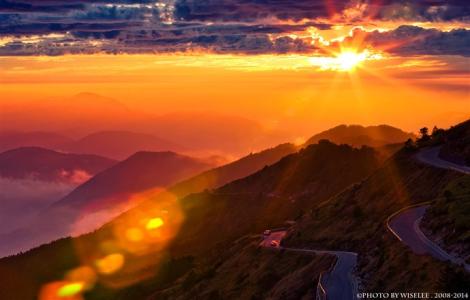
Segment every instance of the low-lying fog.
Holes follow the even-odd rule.
[[[0,177],[0,201],[1,205],[0,214],[0,234],[8,233],[17,228],[25,225],[40,211],[63,197],[73,190],[79,183],[52,182],[30,179],[12,179]]]

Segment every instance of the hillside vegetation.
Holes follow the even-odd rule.
[[[440,156],[448,160],[461,164],[465,164],[470,166],[470,120],[451,128],[443,134],[443,138],[445,141],[445,143],[441,149]]]
[[[469,219],[470,215],[470,176],[464,176],[451,181],[447,186],[442,193],[437,197],[433,206],[428,211],[422,223],[425,231],[431,236],[435,237],[445,249],[447,249],[470,262],[470,223]]]
[[[295,253],[284,251],[269,250],[259,247],[259,236],[241,238],[235,242],[227,250],[222,250],[212,264],[199,265],[172,286],[168,288],[153,294],[149,299],[155,300],[160,299],[190,299],[197,295],[201,299],[284,299],[288,300],[307,299],[314,299],[320,273],[330,268],[336,260],[330,256],[321,256]]]
[[[249,176],[234,181],[216,189],[211,189],[176,199],[172,193],[151,199],[114,220],[96,232],[79,238],[61,240],[17,256],[0,259],[0,296],[16,299],[33,299],[44,283],[60,278],[69,270],[81,264],[92,265],[94,260],[113,251],[122,251],[126,262],[117,273],[100,277],[94,288],[85,293],[86,299],[241,299],[287,299],[312,298],[314,285],[320,273],[331,267],[334,259],[328,256],[299,255],[259,248],[260,234],[264,229],[292,224],[283,243],[288,247],[358,252],[358,265],[357,272],[361,291],[410,291],[447,291],[451,292],[466,291],[470,285],[469,275],[460,268],[427,256],[417,256],[388,231],[386,223],[388,217],[399,210],[413,204],[429,202],[430,206],[423,225],[427,228],[450,228],[443,233],[450,249],[459,249],[465,253],[467,248],[458,246],[466,242],[465,231],[468,227],[467,192],[468,175],[429,166],[415,159],[417,152],[431,143],[421,141],[411,142],[384,162],[383,157],[371,148],[363,147],[359,149],[344,145],[339,146],[327,141],[322,141],[289,155]],[[122,241],[119,232],[156,210],[165,211],[168,227],[163,227],[160,242],[152,244],[139,254],[137,245]],[[439,145],[446,146],[446,140],[440,140]],[[19,288],[27,281],[27,288]]]
[[[204,172],[188,179],[180,182],[171,187],[170,191],[179,197],[183,197],[189,194],[200,192],[206,189],[211,189],[220,187],[232,181],[248,176],[265,167],[273,164],[280,160],[283,157],[295,152],[299,149],[292,144],[286,143],[262,151],[257,153],[253,153],[233,162]]]
[[[312,145],[297,153],[288,156],[277,163],[262,170],[246,178],[239,180],[215,190],[191,195],[179,201],[184,220],[172,241],[166,248],[138,256],[126,253],[126,263],[117,276],[107,276],[86,295],[90,299],[136,299],[135,294],[144,291],[149,295],[163,288],[169,288],[178,284],[175,280],[192,271],[198,273],[213,266],[220,257],[227,257],[225,251],[229,251],[236,240],[245,235],[256,234],[267,228],[282,225],[287,221],[299,217],[307,210],[335,195],[345,188],[371,174],[380,165],[376,154],[371,148],[354,149],[348,146],[338,146],[328,142],[323,142],[317,145]],[[145,214],[152,210],[153,205],[160,205],[163,201],[161,197],[147,202],[123,215],[96,232],[79,238],[62,240],[30,251],[22,255],[0,260],[0,289],[5,296],[31,300],[45,282],[61,279],[64,273],[80,264],[93,262],[93,258],[104,254],[108,250],[97,247],[104,241],[116,239],[115,229],[137,215]],[[139,281],[116,290],[104,283],[140,279]],[[267,281],[274,288],[274,284],[282,279],[279,275]],[[8,287],[19,286],[26,281],[30,282],[25,289],[12,289]],[[253,285],[259,284],[261,273],[253,277]],[[318,272],[329,267],[329,262],[319,266]],[[253,259],[240,254],[240,259],[249,261]],[[283,293],[279,285],[279,291],[271,290],[272,293]],[[170,214],[174,214],[174,208],[167,208]],[[252,251],[248,250],[240,252],[249,255]],[[215,280],[213,284],[221,284],[219,280]],[[49,260],[47,268],[43,266]],[[58,255],[61,259],[53,260]]]
[[[470,276],[459,268],[436,260],[429,256],[417,256],[390,233],[385,226],[387,218],[400,209],[416,203],[430,202],[430,206],[423,220],[423,226],[434,240],[443,239],[446,247],[468,258],[469,253],[468,242],[468,230],[470,223],[470,212],[468,208],[470,201],[468,186],[469,176],[454,171],[435,168],[418,162],[414,157],[417,151],[431,143],[419,141],[416,147],[408,147],[401,150],[364,181],[349,188],[326,203],[305,214],[292,230],[285,242],[288,246],[301,247],[335,249],[354,251],[358,253],[359,266],[358,273],[362,281],[362,291],[392,291],[401,290],[406,282],[406,289],[420,291],[466,291],[470,283]],[[470,123],[465,122],[442,134],[452,134],[455,140],[449,144],[445,139],[438,142],[443,147],[450,147],[456,141],[468,141],[468,131],[464,130]],[[458,142],[463,145],[468,142]],[[454,132],[460,132],[460,136]]]
[[[407,283],[406,288],[412,290],[439,290],[439,274],[444,271],[446,265],[426,256],[421,257],[415,255],[386,229],[385,223],[388,217],[403,207],[422,202],[432,200],[440,194],[448,182],[460,176],[456,173],[444,170],[435,169],[415,162],[411,153],[401,151],[367,179],[351,187],[322,205],[304,215],[288,236],[285,242],[289,247],[353,251],[358,253],[359,274],[363,281],[362,290],[367,291],[395,291],[403,287],[403,282]]]

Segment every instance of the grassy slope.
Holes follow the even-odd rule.
[[[456,253],[460,256],[466,258],[467,262],[470,262],[470,176],[465,176],[456,179],[450,182],[436,200],[433,206],[427,212],[422,222],[423,230],[434,237],[437,237],[445,248]]]
[[[447,131],[445,133],[445,138],[446,142],[442,147],[440,155],[444,158],[448,160],[453,161],[460,164],[465,164],[470,166],[470,120],[467,121],[452,127]]]
[[[401,208],[413,204],[434,199],[445,189],[447,183],[463,176],[450,171],[436,169],[417,163],[413,158],[413,154],[402,150],[366,180],[346,190],[317,209],[305,215],[285,241],[289,246],[348,250],[359,252],[359,273],[362,280],[362,289],[366,291],[396,291],[400,290],[427,291],[444,289],[449,286],[442,278],[454,276],[458,271],[454,269],[448,270],[445,264],[439,262],[428,256],[416,256],[387,230],[385,224],[387,217]],[[468,276],[459,274],[454,282],[468,282]]]
[[[36,299],[39,287],[46,282],[54,281],[61,277],[68,270],[80,264],[76,254],[71,239],[67,238],[53,242],[52,244],[42,246],[30,252],[25,256],[20,255],[1,260],[0,267],[0,299],[11,300]]]
[[[172,287],[154,294],[149,299],[264,299],[268,298],[275,299],[302,299],[302,297],[313,300],[320,273],[327,270],[334,261],[334,257],[324,256],[318,256],[265,249],[258,247],[260,240],[259,236],[252,237],[248,236],[237,241],[227,250],[220,251],[219,255],[209,264],[200,265]]]
[[[369,147],[360,150],[328,143],[320,145],[314,145],[295,154],[286,157],[277,163],[243,179],[234,182],[215,191],[192,195],[186,198],[183,202],[184,209],[187,213],[187,218],[179,237],[174,243],[173,250],[190,249],[192,253],[203,252],[218,241],[226,240],[231,241],[246,234],[260,232],[265,229],[280,226],[286,221],[300,216],[307,210],[336,194],[353,183],[361,180],[373,171],[379,164],[376,159],[376,155]],[[182,250],[183,255],[187,255],[186,250]],[[196,236],[198,241],[193,241]]]
[[[130,287],[118,290],[97,286],[87,297],[91,299],[134,299],[166,287],[171,281],[192,269],[195,264],[204,264],[204,260],[212,261],[218,249],[229,249],[234,240],[244,235],[259,232],[266,228],[276,226],[301,215],[304,210],[310,208],[336,194],[346,187],[370,174],[377,166],[374,152],[370,149],[355,150],[349,147],[325,143],[318,146],[311,146],[297,154],[289,156],[278,163],[244,179],[240,180],[214,191],[191,195],[182,200],[182,207],[186,216],[185,222],[167,254],[154,253],[143,257],[127,256],[124,269],[119,271],[129,278],[136,278],[140,272],[151,273],[149,277]],[[30,251],[20,256],[0,260],[0,279],[5,278],[0,284],[0,291],[15,299],[32,299],[42,284],[54,279],[60,279],[66,271],[77,266],[79,262],[90,263],[96,255],[100,255],[100,242],[113,238],[112,223],[95,233],[76,239],[68,239]],[[9,278],[9,273],[14,271],[19,275],[14,278]],[[22,289],[10,289],[13,285]]]
[[[355,251],[359,253],[359,271],[364,291],[385,291],[409,290],[418,291],[445,290],[456,291],[469,283],[467,278],[457,270],[426,256],[416,256],[387,231],[384,223],[388,216],[401,208],[411,204],[434,199],[440,196],[451,182],[462,180],[463,176],[454,172],[432,168],[418,163],[413,158],[414,153],[402,150],[366,179],[361,181],[366,174],[344,173],[348,170],[360,170],[365,161],[359,160],[354,155],[352,162],[333,156],[332,169],[317,170],[314,166],[328,165],[320,152],[310,156],[308,151],[290,156],[273,166],[217,190],[190,196],[183,201],[183,207],[188,215],[182,232],[171,248],[173,258],[165,257],[156,274],[129,288],[116,291],[97,286],[91,294],[87,295],[89,299],[136,299],[147,295],[181,297],[190,290],[195,297],[201,291],[213,291],[220,289],[229,295],[236,296],[239,282],[251,278],[246,284],[250,295],[265,297],[272,293],[273,298],[281,298],[285,291],[295,289],[288,284],[297,284],[303,295],[310,293],[305,288],[312,277],[298,275],[315,269],[304,269],[290,256],[276,257],[282,254],[259,252],[249,242],[238,246],[237,238],[273,226],[298,216],[298,222],[286,241],[289,246]],[[65,270],[74,266],[74,257],[70,252],[72,248],[71,240],[65,240],[60,247],[57,243],[42,249],[47,255],[32,251],[26,255],[0,261],[0,276],[7,278],[10,273],[17,273],[16,280],[0,282],[0,291],[18,295],[38,288],[40,283],[55,277],[60,277]],[[296,270],[284,279],[275,274],[266,280],[270,285],[267,294],[263,294],[256,288],[262,282],[263,273],[271,273],[269,265],[284,259],[279,265],[279,269]],[[98,238],[111,237],[105,228],[99,234],[83,238],[91,248]],[[220,294],[213,292],[200,296],[204,298],[217,298]],[[52,257],[63,252],[62,261]],[[151,261],[156,257],[138,258],[134,262],[147,259]],[[322,164],[310,159],[317,155]],[[305,258],[299,258],[303,264],[309,265]],[[146,264],[147,268],[156,268],[151,264]],[[226,258],[222,264],[218,258]],[[23,290],[14,291],[11,286]],[[47,271],[41,270],[47,264]],[[332,147],[325,152],[331,153]],[[320,181],[330,177],[329,181]],[[50,264],[44,259],[51,259]]]
[[[220,187],[230,182],[250,175],[258,171],[264,167],[275,163],[285,156],[294,153],[299,149],[297,147],[291,144],[281,144],[275,147],[261,151],[261,152],[248,155],[236,161],[220,167],[212,169],[176,184],[170,188],[171,192],[179,197],[183,197],[189,194],[201,192],[205,189],[211,189]]]

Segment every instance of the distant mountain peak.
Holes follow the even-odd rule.
[[[50,181],[76,182],[73,175],[80,173],[87,174],[87,176],[91,176],[100,172],[115,164],[116,161],[103,157],[95,155],[86,155],[63,153],[40,147],[33,146],[29,147],[22,147],[6,151],[0,154],[0,177],[19,179],[30,179]]]
[[[305,144],[307,145],[316,143],[324,138],[338,144],[348,144],[357,147],[364,145],[375,147],[404,142],[410,138],[415,138],[414,134],[406,132],[398,128],[385,124],[366,126],[355,124],[348,125],[346,124],[342,124],[315,135],[308,140]]]
[[[76,141],[65,146],[66,151],[78,153],[94,153],[120,160],[124,159],[139,151],[149,151],[153,152],[170,151],[184,151],[185,147],[173,142],[150,134],[133,132],[124,130],[106,130],[92,133]]]
[[[151,189],[167,187],[183,179],[186,179],[210,168],[211,166],[197,159],[187,156],[182,155],[169,151],[158,152],[144,151],[138,151],[126,159],[95,176],[57,203],[61,205],[73,204],[74,205],[83,205],[87,206],[93,203],[98,207],[105,207],[108,199],[121,195],[114,200],[114,204],[119,204],[119,200],[124,202],[128,199],[123,195],[129,195]]]

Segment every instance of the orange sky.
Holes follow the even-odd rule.
[[[406,58],[383,57],[377,60],[366,61],[354,71],[346,72],[326,70],[307,56],[296,55],[276,56],[272,55],[254,56],[242,56],[196,54],[192,55],[105,55],[42,57],[10,57],[0,58],[0,95],[1,103],[20,103],[24,101],[39,101],[51,98],[65,98],[81,92],[91,92],[116,99],[134,110],[160,114],[176,111],[191,111],[198,110],[243,116],[260,122],[267,127],[292,130],[292,139],[307,137],[317,131],[342,123],[378,124],[385,123],[397,126],[409,131],[415,131],[421,126],[434,124],[445,127],[470,116],[470,98],[467,86],[468,78],[461,65],[451,57],[432,57]]]

